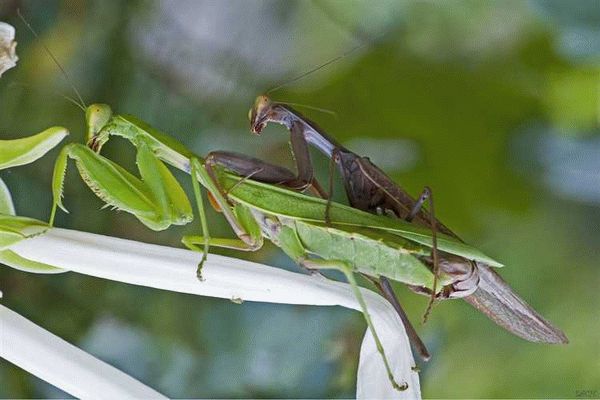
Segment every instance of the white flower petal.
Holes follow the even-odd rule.
[[[0,304],[0,356],[68,393],[79,398],[98,398],[114,399],[137,398],[165,398],[164,396],[117,369],[90,355],[40,327],[25,318],[5,307]]]
[[[0,22],[0,77],[7,70],[15,66],[18,59],[16,55],[16,42],[14,41],[15,35],[15,29],[10,25],[4,22]]]
[[[358,310],[359,306],[348,285],[319,277],[296,273],[233,258],[210,254],[203,270],[204,282],[197,281],[196,269],[202,255],[196,252],[69,230],[54,228],[44,234],[18,243],[10,248],[18,254],[32,260],[58,266],[80,273],[123,282],[179,292],[229,299],[239,299],[250,301],[327,306],[338,305]],[[419,375],[411,369],[414,363],[407,336],[400,320],[391,306],[383,298],[368,290],[363,289],[370,313],[393,369],[398,383],[408,382],[410,388],[403,392],[395,391],[389,382],[381,358],[369,333],[365,336],[361,350],[357,388],[357,398],[420,398]]]

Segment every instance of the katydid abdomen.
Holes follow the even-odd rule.
[[[356,231],[350,232],[324,225],[309,224],[295,220],[294,224],[299,239],[307,250],[323,259],[344,260],[354,267],[355,271],[376,277],[384,276],[397,281],[412,285],[423,285],[431,289],[433,281],[433,276],[431,272],[418,258],[428,255],[429,250],[397,237],[392,242],[373,234],[369,236]]]
[[[321,224],[308,224],[301,221],[295,221],[295,229],[300,240],[307,250],[326,259],[342,259],[353,265],[356,272],[360,272],[373,277],[384,277],[413,286],[432,289],[434,278],[430,268],[426,265],[430,264],[430,248],[418,244],[378,230],[349,228],[340,226]],[[440,252],[440,264],[445,265],[443,271],[449,270],[453,271],[462,270],[461,265],[465,259],[445,252]],[[443,273],[438,277],[442,286],[453,282],[455,278]]]

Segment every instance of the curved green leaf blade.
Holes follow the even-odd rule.
[[[52,127],[36,135],[20,139],[6,140],[0,140],[0,169],[4,169],[16,166],[28,164],[40,158],[59,143],[68,133],[67,129],[60,127]]]
[[[0,251],[0,263],[4,264],[15,269],[25,272],[47,274],[52,274],[66,272],[68,271],[66,270],[46,264],[30,260],[22,257],[10,250]]]
[[[44,233],[49,227],[47,223],[35,219],[24,217],[0,214],[0,250],[4,250],[16,243],[22,240]]]
[[[15,215],[15,210],[10,191],[2,179],[0,177],[0,214]]]

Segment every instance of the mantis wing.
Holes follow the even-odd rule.
[[[499,275],[489,267],[478,263],[480,281],[477,290],[471,295],[463,298],[469,303],[502,327],[522,338],[533,342],[552,343],[569,343],[564,333],[555,327],[546,320],[513,291]]]

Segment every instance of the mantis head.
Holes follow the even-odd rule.
[[[112,110],[107,104],[92,104],[86,108],[86,123],[87,127],[86,138],[89,147],[98,152],[104,142],[99,136],[99,134],[112,117]]]
[[[256,98],[253,108],[251,108],[248,115],[250,122],[251,128],[251,132],[255,134],[260,134],[265,127],[268,121],[269,121],[270,113],[273,104],[270,98],[265,95],[261,95]]]

